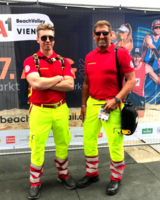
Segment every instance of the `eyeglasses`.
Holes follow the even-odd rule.
[[[154,29],[160,29],[160,26],[155,26]]]
[[[47,39],[48,37],[50,41],[50,42],[55,41],[55,37],[53,36],[42,36],[41,39],[42,41],[46,41]]]
[[[100,32],[101,31],[97,32],[94,32],[96,36],[100,36],[102,33],[104,37],[105,36],[106,36],[110,33],[108,31],[104,31]]]

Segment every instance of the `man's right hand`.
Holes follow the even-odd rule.
[[[81,110],[81,119],[83,123],[86,117],[86,107],[82,107]]]

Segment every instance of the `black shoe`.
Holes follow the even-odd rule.
[[[83,188],[88,186],[92,183],[94,182],[98,182],[99,180],[99,176],[98,175],[94,177],[85,176],[80,180],[78,181],[77,185],[79,188]]]
[[[58,181],[63,183],[64,187],[65,187],[70,190],[77,188],[76,187],[76,185],[74,181],[72,181],[74,180],[70,178],[70,177],[66,179],[62,179],[59,177],[57,177],[57,179]]]
[[[118,192],[120,185],[120,181],[111,180],[109,184],[106,189],[106,193],[109,195],[114,195]]]
[[[37,199],[39,197],[40,193],[39,192],[40,188],[40,184],[39,186],[31,186],[29,190],[28,197],[30,199]]]

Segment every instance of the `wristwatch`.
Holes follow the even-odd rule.
[[[114,98],[116,102],[116,103],[120,103],[120,99],[119,99],[116,97],[114,97]]]

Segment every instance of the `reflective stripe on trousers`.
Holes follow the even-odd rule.
[[[62,179],[64,179],[69,178],[68,167],[68,157],[65,159],[60,159],[56,157],[55,162],[56,166],[58,170],[58,176]]]
[[[122,178],[122,176],[124,172],[125,167],[125,163],[124,160],[120,162],[116,162],[112,161],[110,163],[111,176],[111,180],[120,181]]]
[[[29,181],[32,186],[39,186],[41,183],[41,177],[43,173],[43,165],[41,166],[35,166],[35,165],[31,163],[30,168],[30,177]]]
[[[93,177],[98,175],[98,168],[99,160],[98,155],[93,157],[87,157],[86,155],[86,175],[90,177]]]

